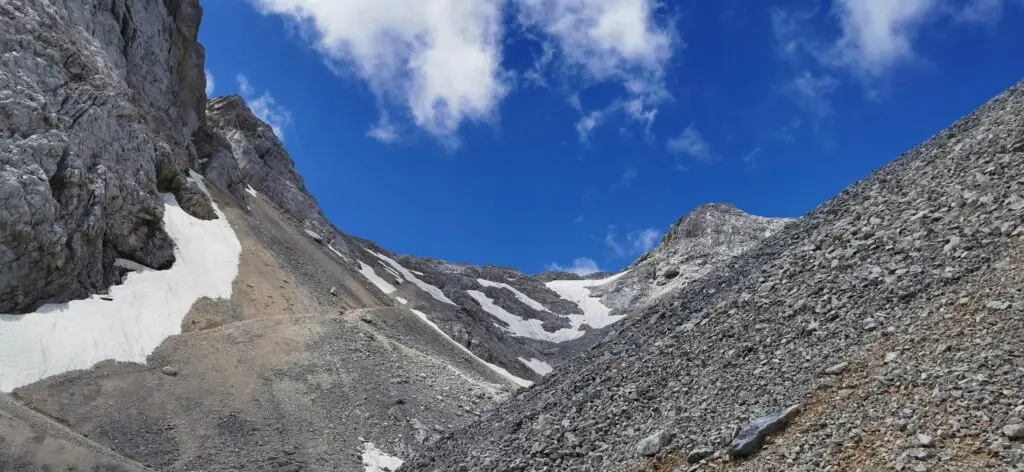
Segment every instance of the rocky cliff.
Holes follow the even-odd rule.
[[[114,265],[115,259],[126,259],[158,270],[174,263],[173,245],[161,225],[163,210],[159,192],[172,192],[194,216],[213,218],[208,200],[186,178],[188,169],[196,167],[197,155],[190,139],[202,124],[205,104],[204,51],[196,39],[202,13],[196,0],[136,2],[125,0],[11,0],[0,3],[0,128],[0,267],[0,313],[30,310],[44,302],[59,302],[100,292],[119,280],[123,272]]]

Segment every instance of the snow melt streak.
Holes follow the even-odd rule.
[[[378,276],[372,267],[362,262],[357,260],[360,267],[359,272],[385,294],[390,294],[396,291],[395,287],[382,278]]]
[[[533,384],[531,381],[520,378],[512,374],[505,369],[496,365],[485,361],[477,356],[470,350],[453,339],[438,326],[429,319],[426,314],[418,310],[410,310],[417,315],[420,319],[430,326],[437,332],[462,350],[478,361],[486,366],[493,371],[519,385],[523,387],[528,387]]]
[[[182,321],[195,301],[202,297],[229,298],[232,292],[232,283],[237,274],[241,246],[226,218],[214,203],[217,220],[204,221],[190,216],[179,207],[173,196],[164,193],[164,228],[174,241],[176,261],[169,270],[159,271],[139,267],[127,275],[124,283],[110,288],[108,301],[96,296],[63,304],[42,306],[37,312],[23,315],[0,315],[0,391],[6,392],[49,376],[73,370],[85,369],[105,359],[144,363],[148,355],[168,336],[180,333]]]
[[[382,254],[366,250],[389,265],[400,273],[405,279],[410,281],[423,291],[428,293],[437,300],[455,306],[459,306],[446,297],[440,289],[423,281],[418,278],[411,272],[392,259]]]

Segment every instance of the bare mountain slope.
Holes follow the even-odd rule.
[[[729,264],[617,325],[614,334],[590,351],[559,368],[476,423],[445,438],[402,468],[411,471],[599,470],[604,471],[665,470],[1019,470],[1024,464],[1024,360],[1018,348],[1024,331],[1024,97],[1024,81],[922,145],[848,189]]]

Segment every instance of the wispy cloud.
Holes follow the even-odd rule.
[[[213,74],[208,70],[204,70],[205,80],[206,82],[205,93],[208,97],[212,96],[215,90],[215,78]]]
[[[271,127],[274,133],[281,141],[285,141],[285,130],[292,125],[292,119],[291,112],[282,105],[278,104],[270,92],[265,90],[262,94],[257,95],[248,78],[239,73],[236,77],[238,83],[239,93],[246,101],[253,114]]]
[[[839,85],[839,80],[828,74],[817,76],[809,71],[804,71],[804,73],[795,77],[791,82],[784,87],[784,92],[790,95],[797,104],[803,109],[819,119],[824,118],[833,112],[829,97]]]
[[[582,257],[575,259],[570,265],[562,265],[555,263],[547,264],[545,268],[549,271],[567,272],[583,276],[593,274],[601,271],[597,263],[591,258]]]
[[[674,154],[684,154],[699,160],[704,160],[709,159],[712,155],[712,149],[710,145],[692,123],[677,136],[669,140],[666,145],[668,151]]]
[[[377,123],[372,126],[367,132],[367,136],[375,140],[384,144],[391,144],[399,141],[401,137],[396,126],[390,121],[386,113],[382,113],[379,118]]]
[[[606,246],[619,258],[636,257],[650,250],[656,246],[663,233],[655,228],[650,228],[634,231],[627,233],[624,240],[620,239],[615,225],[610,225],[607,229],[604,240]]]
[[[634,254],[640,254],[648,252],[656,246],[662,235],[661,231],[654,228],[649,228],[644,230],[631,233],[627,235],[627,239]]]
[[[623,171],[618,180],[611,185],[612,190],[628,189],[638,177],[638,173],[634,167],[628,166]]]
[[[999,23],[1002,17],[1004,6],[1004,0],[968,0],[966,5],[957,11],[952,12],[954,17],[957,21],[967,23],[973,23],[992,27]],[[1024,1],[1019,4],[1024,7]]]

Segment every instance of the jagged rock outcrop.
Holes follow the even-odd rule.
[[[241,172],[241,181],[267,197],[298,222],[301,227],[311,231],[320,237],[332,233],[341,234],[326,219],[315,200],[307,191],[302,178],[298,173],[290,156],[270,126],[255,116],[240,96],[225,96],[210,100],[207,107],[208,126],[212,132],[220,135],[227,142]],[[339,238],[335,243],[334,248],[345,253],[350,252],[346,238]],[[230,185],[234,177],[226,175],[223,179]],[[216,170],[220,165],[215,160],[210,166]]]
[[[1024,416],[1021,376],[1024,366],[1018,347],[1024,331],[1024,155],[1016,144],[1024,134],[1024,81],[949,128],[713,272],[614,326],[614,332],[590,351],[562,366],[476,423],[448,436],[405,464],[403,471],[448,471],[574,470],[582,471],[687,470],[686,460],[703,463],[700,470],[1018,470],[1024,463],[1024,445],[1014,432]],[[748,423],[793,405],[803,406],[788,416],[788,428],[774,428],[754,456],[731,461],[727,448]],[[652,459],[636,455],[635,444],[658,430],[673,435]]]
[[[793,220],[784,218],[767,218],[748,214],[729,204],[706,204],[695,209],[673,224],[657,246],[626,269],[630,272],[613,283],[598,290],[607,305],[620,309],[635,308],[639,305],[643,305],[705,276],[731,259],[744,253]]]
[[[185,208],[198,217],[212,217],[207,200],[187,178],[187,171],[196,164],[196,153],[189,140],[201,123],[205,103],[204,50],[196,41],[201,12],[196,0],[137,2],[126,0],[8,0],[0,3],[0,126],[0,274],[0,313],[23,312],[45,302],[64,301],[98,292],[120,279],[121,272],[113,266],[115,258],[125,258],[153,268],[167,268],[174,260],[172,243],[161,227],[163,209],[158,192],[173,192]]]

